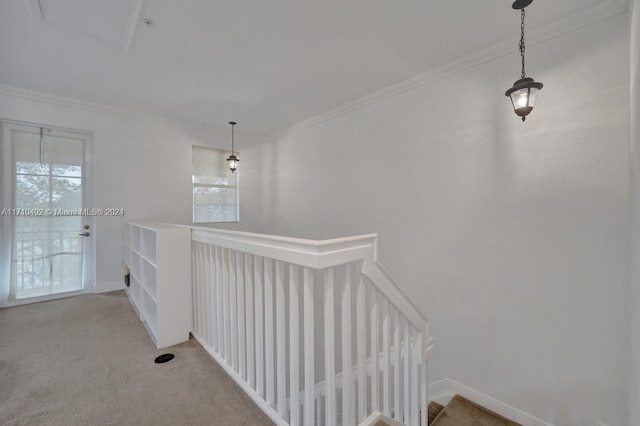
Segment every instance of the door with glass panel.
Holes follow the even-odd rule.
[[[85,291],[90,275],[90,251],[91,223],[88,215],[87,164],[88,135],[77,133],[9,123],[3,123],[3,162],[2,166],[3,186],[3,266],[9,266],[9,274],[3,278],[3,304],[24,303],[31,299],[38,300]]]

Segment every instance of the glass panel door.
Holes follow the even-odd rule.
[[[90,224],[85,214],[85,152],[86,138],[82,135],[21,126],[13,126],[3,134],[10,138],[12,187],[12,206],[7,213],[11,215],[11,264],[9,301],[16,301],[84,290],[87,274],[85,258],[90,233]]]

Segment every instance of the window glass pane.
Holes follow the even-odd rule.
[[[18,161],[16,164],[16,174],[40,174],[49,175],[49,164],[45,164],[41,165],[36,162],[29,162]]]
[[[80,210],[82,206],[82,182],[80,178],[51,177],[51,199],[52,203],[51,207],[55,209],[76,210]]]
[[[58,176],[76,177],[80,178],[82,175],[82,170],[81,166],[71,165],[52,165],[52,174]]]
[[[15,204],[16,208],[41,209],[49,208],[49,202],[50,198],[49,189],[49,178],[42,176],[16,175],[16,181]]]
[[[226,160],[230,153],[214,149],[194,146],[192,151],[193,157],[193,170],[192,174],[193,192],[193,223],[238,222],[238,172],[232,173],[228,167]]]

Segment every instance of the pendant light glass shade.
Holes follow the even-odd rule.
[[[232,127],[232,152],[231,154],[226,160],[231,171],[232,171],[233,174],[237,168],[239,160],[234,151],[234,133],[235,125],[238,123],[234,122],[229,122],[229,123]]]
[[[236,155],[232,154],[227,159],[228,164],[231,171],[234,172],[237,168],[239,160]]]
[[[536,82],[531,78],[522,78],[514,83],[513,87],[506,91],[505,95],[510,97],[515,113],[525,121],[526,117],[533,109],[538,91],[543,88],[543,83]]]

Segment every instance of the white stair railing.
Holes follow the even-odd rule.
[[[426,425],[427,407],[426,361],[431,348],[426,319],[397,287],[389,275],[376,260],[376,235],[372,235],[317,241],[192,227],[193,335],[212,356],[277,425],[363,425],[376,414],[385,415],[405,425]]]

